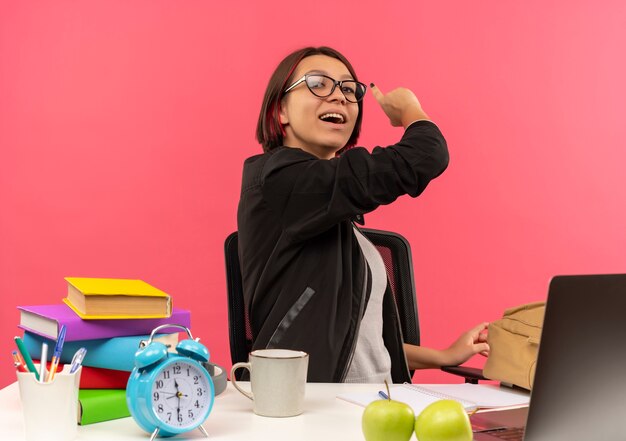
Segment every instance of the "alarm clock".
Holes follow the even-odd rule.
[[[211,412],[215,396],[214,385],[210,375],[201,363],[208,363],[209,353],[206,347],[193,338],[189,329],[181,325],[166,324],[158,327],[153,330],[147,342],[143,341],[135,355],[135,366],[128,380],[126,391],[126,401],[131,414],[140,427],[151,434],[151,441],[157,436],[168,437],[193,430],[197,428],[208,438],[206,430],[201,425]],[[179,342],[176,347],[176,353],[168,352],[168,348],[165,344],[152,340],[159,330],[172,327],[183,329],[190,338]]]

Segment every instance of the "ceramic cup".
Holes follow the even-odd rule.
[[[236,363],[231,370],[231,380],[234,387],[244,395],[253,401],[253,410],[258,415],[272,417],[289,417],[301,414],[303,410],[308,364],[308,356],[306,352],[282,349],[264,349],[251,352],[248,363]],[[235,379],[234,372],[240,368],[244,368],[250,370],[250,378],[251,392],[242,389]]]

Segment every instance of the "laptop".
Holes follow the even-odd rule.
[[[555,276],[550,284],[533,388],[528,408],[480,413],[472,416],[475,441],[493,441],[501,439],[531,441],[611,441],[626,440],[626,274],[588,275]]]

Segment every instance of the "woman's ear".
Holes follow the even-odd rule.
[[[284,100],[279,103],[279,116],[280,122],[283,126],[289,123],[289,121]]]

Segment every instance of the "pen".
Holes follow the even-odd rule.
[[[77,350],[72,359],[71,364],[70,374],[74,373],[80,366],[82,362],[87,351],[86,348],[82,347]]]
[[[388,395],[384,392],[382,391],[378,391],[378,395],[383,399],[387,400],[389,399]]]
[[[27,350],[21,338],[16,336],[14,339],[21,355],[25,362],[26,366],[30,372],[34,373],[36,380],[39,381],[39,375]]]
[[[56,372],[59,363],[62,350],[64,343],[66,331],[66,326],[62,325],[58,336],[53,355],[49,374],[48,378],[48,382],[52,381]]]
[[[47,360],[48,346],[46,342],[42,343],[40,362],[40,372],[39,374],[40,378],[40,382],[45,382],[46,374],[46,364]]]

